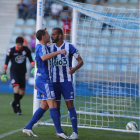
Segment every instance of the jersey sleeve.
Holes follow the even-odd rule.
[[[70,46],[69,50],[69,54],[73,54],[72,55],[77,52],[78,52],[77,48],[72,44],[69,44],[69,48]]]
[[[11,54],[11,49],[9,49],[7,54],[6,57],[5,63],[4,66],[7,67],[9,62],[11,58],[12,52]]]
[[[29,59],[30,63],[34,62],[32,57],[30,49],[28,47],[28,52],[27,56]]]

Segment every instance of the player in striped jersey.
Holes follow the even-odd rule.
[[[76,112],[74,106],[74,91],[73,82],[73,78],[72,74],[77,70],[83,65],[83,61],[80,55],[74,45],[68,42],[65,42],[63,39],[63,32],[61,28],[53,28],[52,30],[51,37],[53,43],[55,43],[51,45],[49,49],[51,53],[65,49],[67,53],[66,55],[62,54],[60,54],[52,58],[52,76],[51,74],[54,90],[59,110],[60,108],[61,94],[62,94],[65,100],[65,102],[70,113],[71,123],[72,123],[73,131],[72,136],[71,134],[70,139],[76,139],[78,138],[77,123],[77,117]],[[78,64],[74,67],[72,67],[72,60],[73,56],[75,57],[78,62]]]
[[[36,54],[35,61],[37,68],[36,80],[35,80],[37,91],[37,98],[40,99],[41,99],[41,105],[38,109],[34,114],[32,118],[25,128],[23,129],[23,133],[24,133],[30,136],[36,137],[38,136],[34,134],[32,130],[33,125],[41,118],[48,108],[49,108],[50,112],[50,115],[53,121],[57,131],[56,136],[59,137],[66,139],[68,139],[68,138],[64,133],[61,127],[60,120],[60,113],[57,107],[57,104],[55,100],[55,96],[52,83],[50,82],[49,71],[50,64],[49,63],[49,59],[59,54],[63,54],[64,55],[66,54],[66,50],[63,49],[49,54],[48,49],[46,45],[49,41],[50,37],[47,31],[43,29],[37,31],[36,36],[39,41],[39,44],[37,44],[35,54]]]

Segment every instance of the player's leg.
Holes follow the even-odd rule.
[[[76,111],[74,105],[74,92],[73,83],[71,82],[63,82],[65,83],[61,83],[61,87],[63,96],[65,100],[65,102],[69,111],[71,121],[73,129],[73,132],[71,136],[70,135],[70,139],[77,139],[78,137],[77,121],[77,116]]]
[[[39,108],[38,108],[29,122],[25,127],[23,130],[23,133],[33,137],[37,137],[38,136],[34,134],[32,130],[33,125],[38,122],[43,115],[49,108],[49,107],[46,101],[46,97],[41,95],[43,94],[38,91],[40,91],[38,86],[37,97],[37,98],[41,100],[41,104]]]
[[[59,112],[60,123],[61,121],[61,115],[60,111],[61,99],[61,87],[59,82],[55,82],[57,83],[53,83],[53,86],[55,95],[55,99],[57,103],[57,107]]]
[[[31,130],[34,124],[38,122],[43,115],[49,108],[48,104],[47,104],[46,100],[41,100],[41,105],[40,106],[34,114],[30,121],[27,125],[26,127],[25,125],[25,129],[30,129]]]
[[[54,123],[57,133],[55,134],[57,138],[69,139],[68,138],[68,136],[66,136],[61,127],[60,118],[60,112],[58,108],[57,109],[57,104],[55,100],[56,99],[47,99],[47,102],[49,106],[50,110],[50,115]]]
[[[13,108],[14,113],[17,113],[17,106],[19,105],[19,101],[18,97],[19,93],[19,81],[18,76],[14,71],[10,71],[11,82],[14,92],[14,100],[10,103]]]
[[[25,73],[18,75],[19,81],[19,88],[20,86],[19,91],[18,98],[19,102],[19,106],[17,108],[17,114],[20,115],[21,115],[21,111],[22,113],[21,108],[20,101],[23,97],[25,93],[26,80],[25,79]]]
[[[48,88],[50,92],[48,93],[47,94],[48,98],[49,97],[47,100],[50,110],[50,115],[54,123],[57,133],[56,134],[55,133],[56,137],[65,139],[69,139],[68,138],[64,133],[61,127],[60,116],[60,109],[57,108],[57,103],[55,99],[56,99],[55,95],[60,93],[60,97],[61,96],[61,92],[59,92],[59,85],[55,85],[57,86],[56,88],[57,90],[56,91],[58,92],[54,93],[54,91],[52,83],[48,83],[48,85],[46,85],[46,89],[48,90]]]

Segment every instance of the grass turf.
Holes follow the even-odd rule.
[[[0,94],[0,137],[5,133],[11,132],[11,131],[20,129],[24,128],[29,121],[31,119],[32,115],[33,96],[28,94],[29,95],[25,95],[24,97],[21,101],[21,106],[23,114],[24,115],[19,116],[13,113],[12,106],[11,108],[10,103],[13,99],[13,94]],[[83,129],[79,128],[79,136],[80,136],[79,140],[113,140],[138,140],[139,138],[139,134],[130,133],[118,132],[102,130],[87,129]],[[10,135],[8,135],[0,139],[7,140],[28,140],[32,139],[41,140],[43,139],[48,140],[55,140],[57,139],[55,136],[56,131],[54,126],[38,126],[33,128],[35,134],[36,134],[40,137],[36,138],[33,138],[23,134],[21,130],[17,132]],[[68,127],[61,127],[68,133],[66,134],[70,135],[72,131],[72,128]]]

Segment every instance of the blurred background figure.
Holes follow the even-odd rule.
[[[63,9],[61,16],[61,20],[63,21],[63,27],[62,27],[64,35],[64,40],[70,41],[71,27],[71,10],[66,6],[64,6]]]
[[[36,36],[35,31],[31,36],[30,44],[31,52],[34,53],[35,51],[36,40]]]
[[[75,2],[79,2],[84,3],[87,1],[85,0],[74,0]]]
[[[18,14],[18,18],[22,18],[25,19],[27,15],[27,5],[23,3],[23,0],[21,0],[21,1],[17,6]]]
[[[63,6],[61,4],[57,3],[53,3],[51,6],[51,9],[52,19],[56,19],[58,22],[60,19],[60,14],[63,9]]]
[[[49,0],[46,0],[45,3],[44,16],[45,17],[49,16],[50,12],[50,9],[51,5]]]
[[[108,28],[111,34],[112,34],[113,30],[113,26],[112,26],[108,24],[104,23],[102,24],[101,33],[102,33],[104,29],[106,29],[108,25]]]
[[[22,34],[23,40],[24,38],[23,46],[28,46],[28,42],[26,38],[25,39],[25,34]]]
[[[30,0],[23,0],[23,3],[28,6],[30,4]]]
[[[36,19],[37,5],[36,0],[31,0],[30,4],[28,6],[28,13],[27,18],[30,19]]]
[[[108,1],[109,0],[95,0],[93,4],[96,5],[104,4],[104,3]]]

